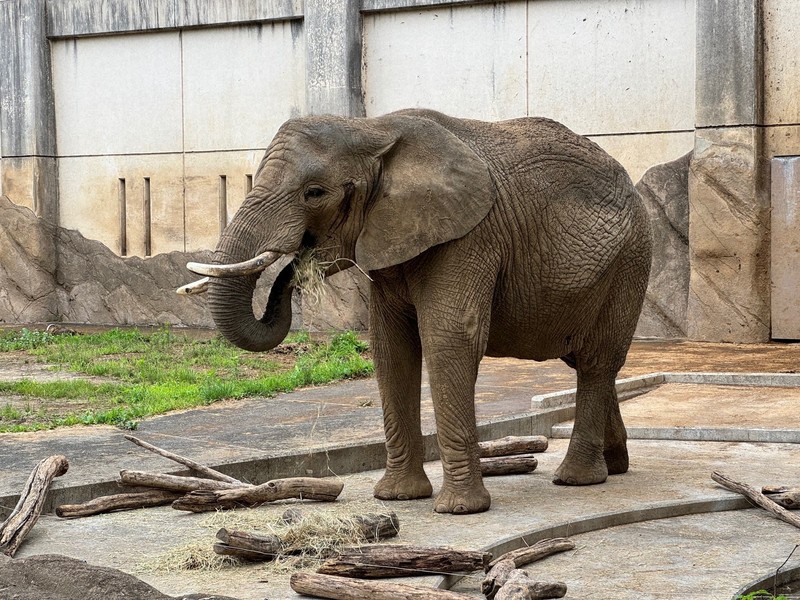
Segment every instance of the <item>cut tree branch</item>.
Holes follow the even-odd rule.
[[[244,507],[254,507],[264,503],[293,498],[308,500],[332,502],[336,500],[343,488],[343,482],[320,478],[299,477],[274,480],[257,486],[243,487],[228,487],[217,489],[198,489],[173,502],[172,507],[177,510],[196,512],[204,512],[222,509]]]
[[[120,484],[131,486],[139,486],[183,492],[189,492],[197,490],[214,490],[247,489],[243,483],[230,483],[208,479],[147,472],[131,470],[121,470],[119,477]]]
[[[743,495],[778,518],[796,527],[800,528],[800,517],[796,516],[775,503],[766,496],[751,486],[736,481],[718,472],[713,472],[711,476],[713,480],[728,489]]]
[[[542,540],[532,545],[514,550],[506,553],[491,561],[488,566],[492,567],[502,560],[513,560],[515,569],[542,559],[554,554],[574,549],[576,544],[567,538],[552,538]]]
[[[397,545],[371,545],[340,549],[337,557],[322,563],[317,572],[323,574],[363,578],[401,577],[434,573],[454,573],[463,574],[484,569],[492,556],[484,552],[453,550],[448,548],[437,548]]]
[[[295,592],[305,595],[333,600],[363,600],[367,597],[371,600],[474,600],[474,596],[428,587],[384,582],[368,581],[328,575],[297,572],[291,576],[290,585]]]
[[[61,505],[56,508],[56,514],[63,518],[72,518],[83,517],[115,511],[130,510],[164,505],[170,503],[183,495],[182,493],[166,490],[151,490],[146,492],[126,493],[99,497],[81,504]]]
[[[123,435],[125,439],[145,449],[183,465],[198,473],[215,480],[236,484],[243,486],[248,485],[236,479],[195,461],[160,448],[131,435]]]
[[[0,526],[0,548],[4,548],[4,554],[13,557],[25,537],[37,521],[41,513],[47,492],[53,479],[66,473],[69,467],[67,459],[61,455],[55,455],[42,460],[32,471],[21,493],[19,501],[10,515]]]
[[[534,456],[530,454],[521,454],[523,455],[504,456],[481,458],[480,461],[481,474],[484,476],[492,476],[522,474],[533,472],[538,467],[538,459]]]
[[[548,439],[544,436],[509,436],[484,442],[479,442],[479,455],[481,458],[545,452],[548,446]]]

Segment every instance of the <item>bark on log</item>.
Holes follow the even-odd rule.
[[[490,569],[502,560],[512,560],[516,569],[523,566],[542,559],[553,554],[574,549],[576,544],[567,538],[553,538],[542,540],[530,546],[511,551],[504,554],[491,561],[488,566]]]
[[[490,600],[492,600],[506,582],[516,567],[513,559],[505,559],[495,563],[489,570],[481,585],[481,592]]]
[[[274,559],[281,551],[283,545],[280,538],[275,535],[263,536],[236,530],[229,531],[222,527],[216,534],[221,543],[215,543],[213,549],[216,554],[235,556],[249,561],[266,561]]]
[[[799,528],[800,528],[800,518],[781,507],[767,497],[751,486],[736,481],[718,472],[713,472],[711,476],[713,480],[730,490],[741,494],[780,519]]]
[[[773,494],[767,496],[768,499],[788,510],[792,510],[800,508],[800,490],[795,489],[786,492]]]
[[[552,583],[533,581],[525,571],[519,570],[513,570],[507,581],[495,596],[495,600],[537,600],[544,599],[561,598],[565,596],[567,591],[567,586],[562,582]]]
[[[391,512],[384,514],[369,514],[357,516],[354,518],[364,537],[365,541],[370,542],[376,542],[385,539],[397,536],[399,532],[400,526],[396,513]]]
[[[200,463],[173,453],[163,449],[130,435],[123,435],[125,439],[145,449],[183,465],[198,473],[212,479],[245,486],[249,485]]]
[[[787,486],[762,486],[762,493],[765,495],[784,493],[792,491],[800,491],[800,488],[794,488]]]
[[[63,518],[72,518],[83,517],[115,511],[128,510],[165,505],[182,496],[182,493],[165,490],[153,490],[144,492],[118,494],[99,497],[81,504],[61,505],[56,508],[56,514]]]
[[[492,476],[522,474],[533,472],[538,467],[538,459],[534,456],[527,453],[522,455],[504,456],[485,458],[480,458],[480,465],[482,476]]]
[[[316,572],[323,574],[364,578],[400,577],[435,573],[470,573],[477,570],[483,570],[490,559],[492,555],[482,552],[453,550],[448,548],[436,548],[396,545],[372,545],[367,546],[344,548],[340,550],[336,558],[331,559],[322,564]]]
[[[264,503],[293,498],[328,502],[336,500],[343,488],[343,483],[326,479],[302,477],[275,480],[256,486],[198,490],[194,491],[175,501],[172,505],[173,509],[195,512],[204,512],[222,509],[245,507],[254,507]]]
[[[132,470],[121,470],[118,482],[130,486],[141,486],[183,492],[189,492],[199,490],[219,490],[242,489],[244,484],[238,483],[234,484],[215,480],[208,479],[138,471]]]
[[[61,455],[55,455],[42,460],[32,471],[20,495],[20,499],[7,519],[0,526],[0,548],[4,548],[4,554],[13,557],[23,540],[40,516],[46,495],[53,478],[60,476],[66,473],[69,467],[67,459]]]
[[[303,573],[299,572],[292,575],[289,584],[296,593],[333,600],[363,600],[367,597],[371,600],[474,600],[474,596],[429,587],[383,582],[370,581],[320,574]]]
[[[548,439],[544,436],[508,436],[503,438],[483,442],[479,442],[479,456],[483,458],[544,452],[548,446]]]

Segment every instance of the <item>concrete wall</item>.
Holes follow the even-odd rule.
[[[366,14],[364,21],[364,90],[367,116],[411,106],[433,108],[464,117],[494,120],[530,115],[551,117],[592,138],[623,163],[636,182],[650,166],[675,160],[693,148],[694,135],[695,0],[661,0],[649,3],[638,0],[530,0],[492,4],[462,5]]]
[[[123,229],[127,228],[125,253],[144,257],[146,233],[150,230],[149,254],[214,248],[220,232],[220,221],[233,214],[246,196],[247,176],[252,175],[270,139],[282,122],[305,112],[304,43],[302,28],[295,20],[208,29],[57,40],[52,46],[59,171],[60,224],[100,241],[122,254]],[[145,219],[145,178],[149,179],[149,220]],[[121,227],[122,209],[127,214]]]
[[[121,254],[141,255],[212,248],[222,225],[243,199],[250,175],[279,123],[292,115],[328,113],[367,117],[407,106],[427,106],[460,116],[493,119],[538,115],[552,117],[591,137],[622,162],[634,180],[665,163],[648,181],[656,212],[662,207],[671,215],[658,223],[688,222],[688,261],[681,261],[681,282],[687,274],[685,321],[669,325],[695,339],[762,342],[771,336],[770,259],[787,253],[770,235],[770,159],[800,153],[800,34],[800,5],[794,0],[476,0],[169,0],[4,0],[0,10],[0,190],[50,223],[74,228]],[[353,274],[341,289],[363,302],[363,283]],[[658,270],[665,281],[672,266],[667,263]],[[674,161],[691,151],[687,177],[685,161]]]

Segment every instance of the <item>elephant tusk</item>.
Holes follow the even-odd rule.
[[[178,288],[176,291],[179,295],[193,295],[205,293],[208,289],[210,280],[210,277],[205,277],[201,279]]]
[[[214,264],[207,264],[191,262],[187,263],[187,269],[195,273],[206,276],[223,278],[228,277],[237,277],[261,272],[283,256],[282,253],[267,251],[247,261],[233,264],[222,265]]]

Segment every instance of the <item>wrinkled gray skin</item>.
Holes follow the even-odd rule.
[[[473,391],[483,355],[539,360],[560,358],[577,370],[577,410],[574,431],[566,456],[555,474],[555,484],[592,485],[628,470],[627,441],[613,382],[625,360],[645,293],[651,261],[651,242],[647,217],[641,201],[624,169],[594,143],[551,120],[526,118],[494,123],[456,119],[428,110],[405,110],[374,119],[311,117],[288,121],[277,133],[258,170],[254,188],[221,237],[215,256],[219,263],[241,262],[267,250],[290,254],[312,246],[321,260],[353,259],[372,277],[370,310],[372,347],[383,408],[388,460],[385,474],[375,488],[375,497],[386,500],[420,498],[432,495],[432,487],[424,472],[420,412],[421,361],[424,355],[430,379],[445,480],[434,504],[437,512],[472,513],[488,509],[491,501],[480,476]],[[249,350],[267,350],[280,343],[290,327],[291,264],[274,283],[265,316],[259,321],[252,316],[251,299],[257,276],[212,280],[208,301],[216,324],[230,341]],[[353,265],[340,260],[330,266],[328,274]]]

